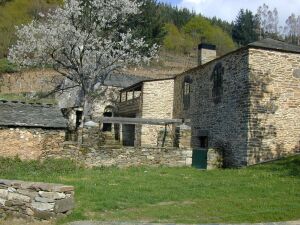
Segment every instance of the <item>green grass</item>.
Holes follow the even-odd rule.
[[[12,73],[17,71],[17,67],[13,64],[8,61],[7,59],[3,58],[1,59],[0,60],[0,74],[5,73]]]
[[[76,166],[69,161],[49,160],[42,163],[36,161],[22,162],[17,159],[0,159],[0,178],[62,183],[76,186],[76,209],[71,215],[59,222],[89,219],[107,221],[136,221],[182,223],[231,223],[300,220],[300,156],[295,156],[271,163],[242,169],[233,169],[209,171],[198,170],[193,168],[171,168],[163,167],[155,168],[145,167],[121,169],[115,168],[106,168],[84,169]]]

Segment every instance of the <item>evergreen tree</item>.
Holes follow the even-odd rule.
[[[236,43],[243,46],[258,40],[258,23],[255,17],[251,11],[241,9],[234,23],[233,29],[232,32],[232,37]]]
[[[218,26],[220,27],[231,36],[232,36],[233,23],[230,23],[214,16],[214,17],[210,19],[209,17],[208,20],[210,20],[213,26],[214,25]]]
[[[134,30],[134,34],[138,37],[144,37],[147,43],[151,45],[155,43],[160,44],[162,44],[165,34],[166,36],[166,32],[164,29],[164,24],[161,17],[159,9],[159,6],[156,0],[139,0],[142,5],[140,9],[141,13],[137,15],[132,16],[128,21],[128,27],[133,30]]]
[[[164,23],[169,23],[173,24],[178,27],[177,28],[181,29],[190,19],[196,16],[196,14],[194,11],[190,11],[190,10],[186,8],[180,9],[176,6],[175,7],[169,4],[162,3],[158,3],[160,15]]]

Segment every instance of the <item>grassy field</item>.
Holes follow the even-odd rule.
[[[295,220],[300,219],[300,155],[272,163],[241,169],[233,169],[210,171],[204,171],[191,168],[168,168],[164,167],[154,168],[147,167],[120,169],[116,168],[105,168],[85,169],[75,166],[72,162],[52,160],[42,163],[34,161],[30,162],[23,162],[16,160],[0,159],[0,178],[62,183],[74,185],[76,189],[76,210],[69,216],[58,223],[69,221],[89,219],[107,221],[134,221],[180,223],[226,223],[280,221]]]

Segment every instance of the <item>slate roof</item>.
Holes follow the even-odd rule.
[[[118,87],[125,88],[130,86],[134,84],[142,81],[149,80],[150,78],[139,76],[123,74],[112,74],[108,76],[104,82],[104,85]]]
[[[28,104],[23,102],[11,101],[0,100],[0,126],[28,127],[47,128],[61,129],[67,127],[67,122],[59,108],[50,104]]]
[[[276,50],[283,51],[291,52],[300,53],[300,46],[289,44],[285,42],[276,40],[269,38],[268,38],[248,44],[249,47],[255,47],[259,48],[272,49]]]

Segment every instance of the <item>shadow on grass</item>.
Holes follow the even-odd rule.
[[[300,178],[300,154],[297,154],[299,155],[283,158],[284,159],[279,159],[275,161],[258,165],[254,165],[253,168],[253,169],[258,170],[264,170],[268,172],[275,172],[280,174],[283,176],[290,176],[298,178]]]

